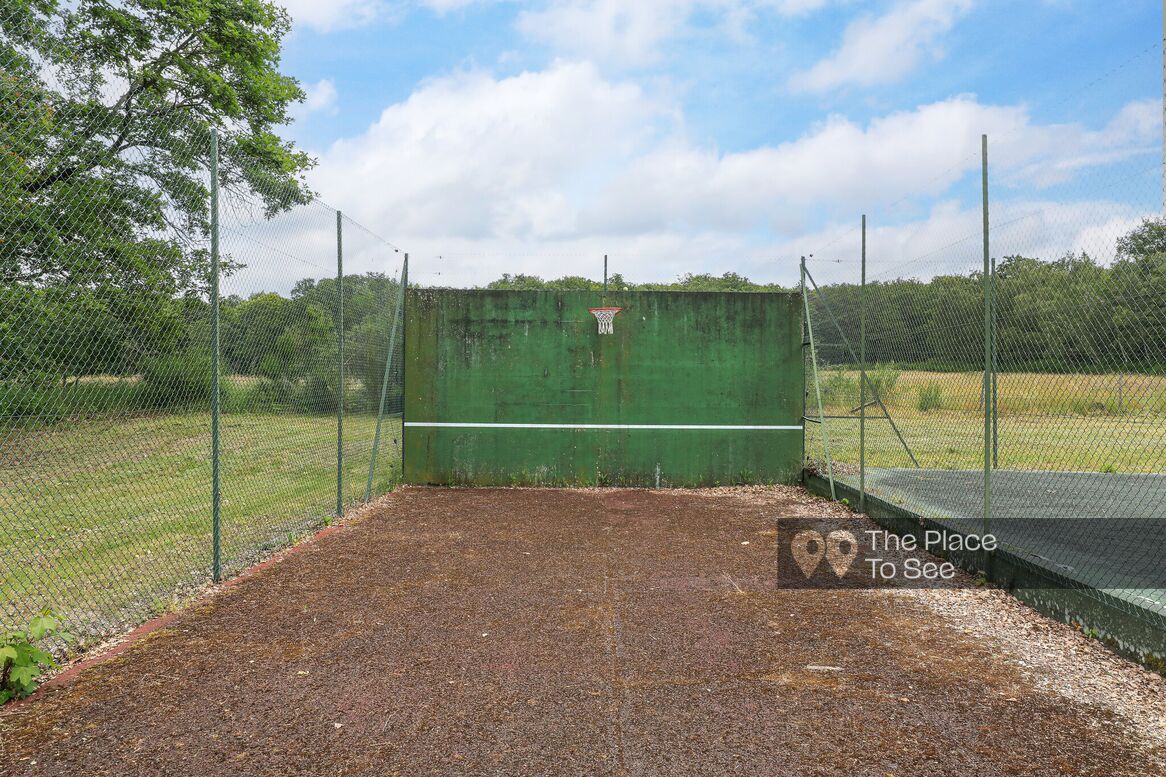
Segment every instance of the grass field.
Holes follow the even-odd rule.
[[[210,423],[204,412],[73,421],[0,433],[0,503],[5,521],[0,527],[0,621],[19,621],[43,607],[54,607],[79,633],[94,638],[118,631],[171,604],[176,593],[204,584],[211,566]],[[1166,378],[1141,376],[1084,376],[1007,374],[1000,379],[999,466],[1006,469],[1141,473],[1166,471]],[[260,413],[227,413],[222,423],[223,563],[229,574],[323,522],[335,510],[336,422],[331,416]],[[979,373],[884,372],[880,377],[889,409],[921,467],[956,470],[982,467],[983,427]],[[840,473],[855,471],[859,460],[857,373],[834,370],[822,372],[827,414],[853,417],[829,422],[833,458]],[[346,416],[345,502],[352,505],[363,498],[375,419],[367,413]],[[877,418],[877,407],[868,423],[867,459],[869,467],[907,467],[912,465],[886,420]],[[392,419],[385,427],[376,493],[387,491],[399,475],[400,421]],[[808,424],[806,448],[809,459],[821,459],[821,426]]]
[[[0,529],[0,621],[18,621],[43,607],[53,607],[76,630],[90,639],[113,633],[170,604],[177,592],[205,583],[212,563],[210,421],[205,412],[76,422],[21,431],[0,431],[0,502],[5,520]],[[336,420],[330,416],[227,414],[222,419],[222,554],[225,571],[233,571],[319,525],[336,509]],[[345,501],[352,505],[364,497],[376,416],[350,414],[345,421]],[[400,420],[388,419],[384,426],[375,493],[385,493],[399,476]]]
[[[1127,374],[1053,374],[1002,372],[998,374],[997,397],[998,409],[1001,414],[1115,416],[1166,415],[1166,376]],[[979,412],[982,407],[982,372],[961,373],[897,370],[878,365],[871,369],[870,376],[891,410],[903,412],[934,410]],[[825,400],[837,409],[845,406],[846,412],[857,407],[859,398],[858,385],[859,374],[856,370],[822,368],[819,374]],[[812,375],[807,375],[808,387],[813,390]],[[930,402],[924,399],[930,390]]]
[[[1166,471],[1166,378],[1157,376],[1007,374],[998,377],[998,464],[1002,469],[1150,473]],[[926,468],[975,469],[983,464],[982,376],[978,373],[903,372],[883,379],[886,407],[921,466]],[[830,369],[821,373],[826,415],[851,417],[827,420],[833,458],[844,467],[858,465],[859,457],[858,385],[857,372]],[[868,408],[867,463],[873,467],[904,467],[912,464],[878,406]],[[812,423],[807,425],[806,456],[816,460],[822,457],[821,427]],[[807,377],[811,406],[807,415],[815,416],[812,375]]]

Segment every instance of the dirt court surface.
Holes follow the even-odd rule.
[[[123,654],[81,672],[0,716],[0,774],[342,775],[491,774],[1040,775],[1146,775],[1163,773],[1159,741],[1118,705],[1057,690],[1059,679],[1089,672],[1093,649],[1072,647],[1063,663],[1035,663],[959,626],[916,595],[854,590],[790,590],[776,587],[775,530],[778,518],[807,527],[869,524],[795,488],[692,492],[621,490],[401,490],[370,515],[195,606]],[[1101,683],[1136,683],[1133,713],[1152,712],[1163,683],[1116,659],[1102,659]],[[1059,630],[1033,614],[1034,631]]]

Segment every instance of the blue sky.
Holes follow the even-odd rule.
[[[1161,204],[1161,4],[1152,2],[937,0],[850,2],[843,0],[545,0],[287,1],[296,26],[286,47],[284,67],[311,91],[289,133],[322,160],[312,179],[323,198],[413,253],[416,271],[433,282],[482,283],[504,272],[595,274],[596,258],[611,253],[614,267],[636,280],[665,279],[687,272],[736,270],[761,279],[791,282],[799,254],[813,253],[839,275],[855,254],[859,213],[871,213],[870,246],[875,275],[912,263],[923,274],[964,267],[976,251],[940,249],[978,231],[978,135],[989,133],[993,159],[993,220],[1001,224],[999,253],[1057,254],[1084,249],[1105,261],[1117,235]]]

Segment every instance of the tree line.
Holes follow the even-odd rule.
[[[1090,373],[1117,371],[1156,373],[1166,371],[1166,221],[1148,219],[1117,241],[1115,261],[1105,266],[1084,253],[1071,253],[1052,261],[1016,255],[1000,259],[995,271],[995,327],[999,370],[1011,371]],[[935,276],[927,280],[909,279],[867,283],[867,362],[891,362],[907,368],[974,372],[984,367],[985,286],[983,272]],[[861,291],[859,284],[833,284],[810,296],[820,361],[828,364],[852,365],[856,362],[839,333],[839,327],[856,351],[860,329]]]
[[[12,283],[0,287],[0,409],[7,416],[49,415],[46,404],[69,404],[71,391],[85,397],[84,377],[135,378],[148,393],[131,397],[134,402],[168,406],[204,402],[210,389],[210,306],[204,294],[138,286]],[[1148,220],[1118,241],[1115,261],[1106,266],[1083,254],[1070,254],[1051,262],[1024,256],[1006,256],[996,267],[995,284],[999,368],[1006,371],[1079,372],[1166,372],[1166,222]],[[287,295],[264,293],[221,300],[220,339],[223,375],[245,378],[248,406],[332,413],[339,393],[336,279],[300,280]],[[977,371],[983,368],[984,278],[980,272],[870,283],[867,290],[867,362],[941,371]],[[372,273],[345,277],[343,338],[346,352],[346,401],[355,406],[376,406],[400,287],[395,279]],[[826,285],[810,295],[819,359],[827,365],[855,365],[839,329],[857,349],[862,293],[857,283]],[[686,275],[671,283],[633,284],[616,274],[609,279],[610,290],[772,291],[781,289],[728,272],[722,276]],[[602,290],[600,282],[572,275],[549,281],[530,275],[505,275],[486,286],[491,289]],[[397,371],[388,392],[392,398],[401,393]]]
[[[224,192],[247,198],[269,218],[313,199],[303,176],[315,161],[278,134],[291,122],[290,108],[306,95],[296,80],[280,71],[282,41],[292,29],[288,11],[270,0],[74,0],[21,0],[4,4],[0,17],[0,416],[54,417],[71,387],[77,401],[80,376],[142,374],[154,388],[136,398],[164,404],[174,397],[205,392],[205,352],[184,344],[195,340],[209,279],[210,188],[208,175],[213,137],[217,135],[219,180]],[[139,390],[125,385],[84,388],[94,407],[111,406]]]
[[[787,290],[778,284],[757,283],[735,272],[727,272],[719,276],[708,274],[685,274],[675,281],[660,283],[633,283],[628,281],[619,273],[612,274],[608,279],[607,287],[609,291],[683,291],[706,292],[770,292]],[[485,288],[507,290],[527,290],[602,291],[604,287],[602,282],[579,276],[566,276],[551,280],[545,280],[538,276],[523,274],[503,274],[500,278],[489,283]]]
[[[204,295],[170,296],[104,286],[89,289],[57,286],[7,285],[0,293],[0,416],[53,418],[62,414],[145,406],[164,407],[205,404],[211,393],[211,306]],[[219,317],[221,373],[228,378],[224,388],[233,408],[334,412],[339,395],[339,339],[345,344],[346,402],[356,409],[378,406],[393,320],[397,315],[399,282],[378,272],[344,278],[344,327],[337,326],[340,299],[336,278],[299,280],[288,295],[261,293],[248,297],[228,296],[221,300]],[[390,376],[389,397],[400,395],[400,371]]]
[[[1084,253],[1071,253],[1052,261],[1017,255],[1004,257],[997,265],[994,279],[998,362],[1002,370],[1048,372],[1166,372],[1166,220],[1148,219],[1117,241],[1115,261],[1105,266]],[[867,361],[896,364],[905,368],[944,371],[974,371],[983,369],[984,353],[985,286],[983,272],[867,283]],[[809,294],[819,359],[829,365],[855,365],[860,332],[861,290],[859,283],[835,283]],[[609,290],[738,291],[782,291],[781,285],[756,283],[731,271],[721,276],[688,274],[671,283],[632,284],[616,273],[608,281]],[[600,282],[574,275],[548,281],[533,275],[505,275],[487,285],[492,289],[602,290]]]

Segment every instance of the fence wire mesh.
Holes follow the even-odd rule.
[[[0,165],[0,553],[0,626],[19,627],[41,610],[52,609],[85,645],[123,631],[212,580],[218,543],[222,576],[230,575],[351,507],[392,488],[399,478],[401,394],[401,287],[404,256],[398,249],[316,199],[273,150],[243,141],[235,118],[165,101],[145,86],[107,73],[78,74],[32,38],[32,6],[0,17]],[[221,529],[216,539],[212,493],[212,416],[216,388],[212,256],[216,233],[220,269],[218,326]],[[383,427],[375,478],[370,475],[377,426]],[[212,194],[218,182],[217,229]]]
[[[982,228],[980,165],[964,179],[967,195],[932,212],[922,224],[910,204],[881,211],[866,230],[866,284],[862,282],[863,230],[847,231],[807,263],[806,294],[815,340],[812,358],[807,354],[807,468],[965,533],[991,533],[1022,564],[1057,574],[1066,586],[1099,596],[1162,629],[1166,624],[1166,436],[1166,220],[1162,215],[1164,168],[1156,145],[1145,145],[1101,160],[1073,147],[1026,170],[1006,153],[999,170],[989,163],[989,234]],[[859,375],[863,365],[868,375],[865,397]]]

